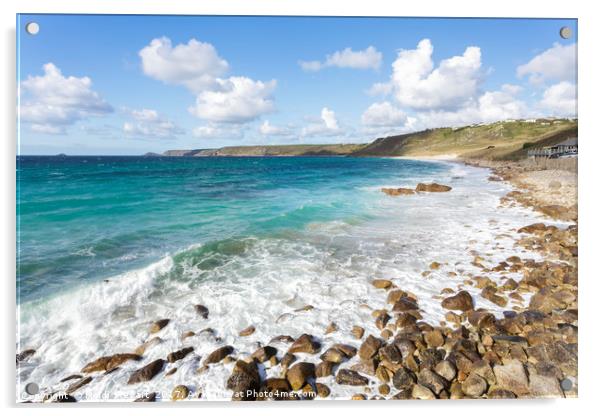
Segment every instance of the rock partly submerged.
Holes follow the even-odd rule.
[[[390,196],[411,195],[422,192],[448,192],[452,190],[452,187],[446,185],[442,185],[437,183],[418,183],[415,189],[401,187],[399,188],[381,188],[381,192],[382,192]]]

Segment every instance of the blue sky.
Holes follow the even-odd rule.
[[[305,143],[368,142],[377,137],[428,128],[516,118],[576,116],[576,20],[500,19],[266,17],[21,15],[17,18],[21,121],[20,148],[21,154],[134,154],[178,148],[211,148],[229,145]],[[34,36],[25,33],[25,25],[33,20],[39,24],[40,32]],[[559,29],[565,25],[572,29],[571,39],[560,38]]]

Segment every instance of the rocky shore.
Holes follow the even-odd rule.
[[[483,253],[473,253],[473,263],[481,272],[450,276],[449,285],[437,297],[447,319],[434,326],[424,322],[420,299],[407,288],[397,286],[393,280],[375,278],[370,284],[383,295],[381,304],[372,308],[372,322],[357,322],[348,335],[357,343],[329,343],[326,335],[340,331],[336,321],[331,322],[324,333],[307,333],[295,338],[286,334],[262,341],[252,354],[241,354],[235,345],[222,345],[209,354],[198,358],[198,374],[204,373],[216,366],[226,367],[230,376],[222,383],[232,400],[304,400],[320,398],[373,399],[439,399],[486,398],[493,399],[559,397],[577,397],[578,278],[577,210],[567,175],[542,175],[547,179],[536,181],[541,171],[510,163],[470,162],[493,170],[490,180],[510,181],[516,188],[499,201],[502,206],[516,204],[527,206],[570,225],[557,227],[543,222],[530,224],[516,230],[514,236],[516,254],[496,264],[489,262]],[[196,333],[191,330],[181,335],[181,348],[151,362],[145,361],[145,353],[161,342],[161,334],[171,323],[170,319],[158,319],[148,327],[148,339],[133,351],[98,358],[84,365],[80,372],[63,378],[60,388],[51,387],[39,401],[70,402],[79,400],[77,394],[96,377],[110,377],[126,364],[136,363],[135,369],[129,373],[128,385],[142,385],[156,377],[168,377],[178,370],[178,363],[195,353],[195,347],[185,342]],[[171,392],[148,391],[134,401],[191,400],[203,398],[203,386],[193,379],[187,384],[174,385]],[[416,188],[383,188],[383,193],[392,196],[429,192],[450,192],[453,188],[437,184],[418,184]],[[465,288],[470,287],[480,290],[480,297],[504,309],[501,316],[477,305],[481,304]],[[211,310],[201,304],[191,305],[201,322],[211,314]],[[35,356],[35,349],[27,349],[16,355],[17,366]],[[345,398],[331,393],[335,385],[347,386],[354,392]],[[255,327],[240,328],[239,337],[247,337],[255,332]],[[442,267],[435,257],[423,276]],[[216,329],[206,328],[207,334],[219,339]],[[552,204],[545,189],[557,193]],[[539,260],[524,256],[525,252],[538,254]],[[561,177],[560,186],[547,182]]]

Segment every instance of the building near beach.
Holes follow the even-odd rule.
[[[576,137],[574,138],[570,138],[551,146],[536,148],[528,150],[528,156],[531,157],[559,158],[562,157],[576,157],[578,154],[578,138]]]

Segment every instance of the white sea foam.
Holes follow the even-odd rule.
[[[510,189],[505,183],[487,181],[487,170],[454,165],[452,169],[426,179],[451,184],[453,190],[448,193],[421,194],[394,198],[381,194],[379,186],[357,191],[374,193],[373,219],[356,224],[341,222],[308,224],[305,231],[271,238],[247,239],[228,255],[215,251],[195,253],[203,247],[191,247],[182,255],[165,257],[152,265],[72,291],[67,290],[45,302],[21,305],[19,326],[20,349],[35,348],[37,354],[17,368],[18,393],[27,382],[37,382],[45,393],[68,386],[58,380],[79,371],[88,362],[103,355],[132,351],[149,338],[148,327],[156,319],[171,318],[172,322],[158,334],[164,341],[146,352],[143,362],[128,362],[111,375],[96,375],[91,383],[77,391],[89,400],[131,400],[136,391],[157,391],[167,397],[175,385],[186,384],[195,396],[202,390],[202,400],[227,400],[232,394],[224,386],[233,365],[216,364],[200,375],[196,371],[202,358],[221,345],[234,345],[236,356],[245,356],[275,336],[284,334],[296,337],[306,332],[321,337],[324,344],[343,342],[359,347],[360,343],[349,334],[352,325],[362,325],[370,334],[379,335],[369,312],[385,305],[386,293],[370,286],[373,278],[390,278],[396,285],[417,295],[424,320],[435,325],[445,318],[438,296],[443,288],[463,288],[475,295],[476,307],[485,307],[500,315],[503,309],[478,296],[477,289],[462,284],[467,273],[479,274],[480,270],[471,265],[473,249],[484,257],[486,265],[494,265],[519,251],[521,257],[538,259],[537,255],[515,247],[512,230],[543,218],[529,209],[499,207],[499,198]],[[159,373],[152,381],[133,386],[127,386],[129,373],[142,365],[188,345],[195,347],[194,353],[167,368],[177,367],[177,372],[169,377]],[[332,377],[319,380],[330,385],[333,397],[348,398],[362,388],[336,385]],[[201,303],[209,308],[209,319],[203,320],[195,313],[193,305]],[[425,278],[421,274],[435,260],[443,266]],[[237,332],[250,325],[256,326],[256,332],[248,337],[239,337]],[[329,322],[335,322],[340,330],[323,336]],[[300,360],[317,362],[319,357],[299,353]],[[181,334],[191,330],[198,334],[181,342]],[[266,376],[280,376],[276,369],[266,369]],[[281,356],[288,347],[283,344],[275,344]],[[301,313],[294,311],[311,304],[315,308]],[[216,337],[200,331],[213,327]],[[455,272],[459,277],[450,277],[447,272]],[[352,365],[357,358],[341,366]]]

